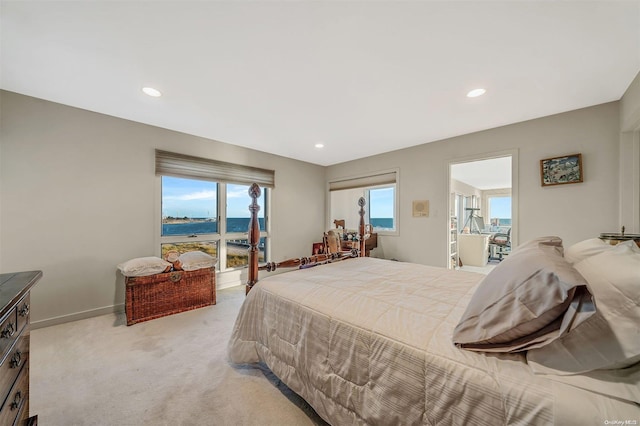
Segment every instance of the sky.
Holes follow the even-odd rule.
[[[491,218],[511,219],[511,197],[491,197],[490,206]]]
[[[216,182],[186,179],[162,176],[162,216],[201,218],[213,218],[218,216],[216,209],[217,203]],[[227,218],[250,217],[248,207],[251,203],[251,199],[248,194],[248,185],[227,184]],[[262,206],[258,216],[263,217],[264,207],[264,193],[258,203]]]
[[[372,218],[394,218],[394,210],[393,206],[394,196],[393,188],[389,187],[387,188],[373,189],[369,191],[370,202],[369,203],[370,212],[369,216]]]

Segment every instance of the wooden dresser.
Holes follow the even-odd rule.
[[[41,271],[24,272],[0,274],[0,407],[0,425],[36,425],[38,416],[29,417],[29,353],[30,335],[29,331],[30,315],[30,288],[43,276]]]

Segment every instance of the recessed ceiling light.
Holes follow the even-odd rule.
[[[468,92],[466,96],[471,98],[480,96],[486,93],[486,90],[482,88],[477,88],[479,89],[470,90],[472,91]]]
[[[314,145],[316,146],[314,147],[319,149],[324,148],[324,144],[322,143],[317,143]]]
[[[141,90],[146,94],[153,97],[158,97],[162,96],[162,93],[158,90],[154,88],[149,87],[145,87]]]

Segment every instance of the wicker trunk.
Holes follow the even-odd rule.
[[[128,325],[210,305],[216,304],[215,268],[207,268],[194,271],[177,271],[141,277],[126,277],[126,301],[125,306]]]

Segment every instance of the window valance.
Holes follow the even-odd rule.
[[[248,184],[257,183],[259,186],[273,188],[275,185],[275,171],[193,156],[160,150],[156,150],[156,175],[161,175],[186,178],[190,178],[229,183],[244,184]]]
[[[396,171],[390,172],[383,172],[361,177],[329,182],[329,190],[332,191],[368,187],[396,183]]]

